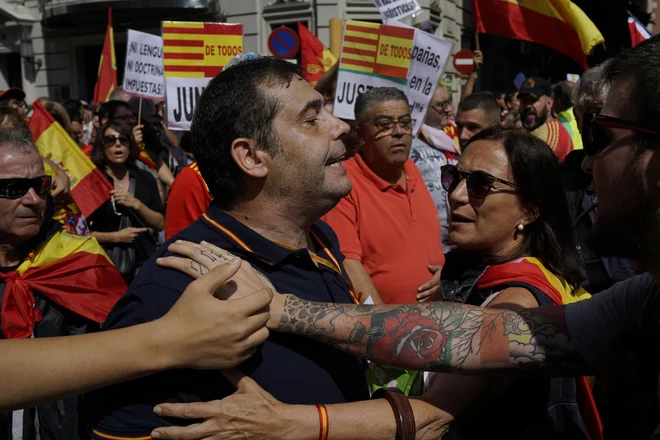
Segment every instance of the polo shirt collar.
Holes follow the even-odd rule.
[[[208,225],[222,233],[238,248],[273,266],[277,266],[289,258],[301,255],[309,259],[310,254],[306,248],[294,249],[267,239],[215,205],[212,204],[201,218]],[[311,231],[318,247],[325,248],[324,252],[319,252],[319,256],[327,266],[332,267],[337,266],[337,270],[341,273],[341,269],[334,255],[340,255],[340,251],[315,223]]]
[[[354,158],[359,169],[362,174],[375,184],[375,185],[381,192],[401,186],[386,181],[373,172],[363,159],[360,154],[356,154]],[[409,157],[404,164],[404,173],[406,174],[407,180],[408,192],[417,185],[416,167]]]

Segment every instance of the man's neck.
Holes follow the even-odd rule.
[[[379,164],[374,161],[370,161],[363,154],[362,156],[368,167],[379,177],[385,181],[392,184],[400,184],[401,186],[405,186],[405,177],[403,165]]]
[[[22,245],[0,244],[0,267],[10,267],[17,266],[21,261],[24,255],[24,248]]]
[[[280,203],[276,204],[269,200],[262,200],[258,202],[254,201],[241,203],[235,208],[226,212],[239,221],[269,240],[295,248],[295,249],[306,248],[313,251],[313,244],[310,239],[309,232],[314,221],[304,214],[297,215],[284,204]]]

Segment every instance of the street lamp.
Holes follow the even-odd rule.
[[[27,63],[31,65],[36,72],[41,68],[42,64],[42,59],[35,59],[33,49],[32,40],[30,34],[30,28],[24,25],[20,43],[20,55],[25,61]]]

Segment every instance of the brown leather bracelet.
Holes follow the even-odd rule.
[[[380,388],[372,394],[372,399],[378,399],[382,398],[386,399],[392,408],[394,413],[397,427],[395,440],[415,440],[416,436],[416,424],[412,407],[407,397],[397,388]]]

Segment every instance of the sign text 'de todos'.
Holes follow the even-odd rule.
[[[354,119],[354,107],[357,96],[368,89],[375,87],[393,87],[402,90],[408,98],[411,109],[411,117],[417,120],[413,131],[417,133],[422,124],[430,100],[451,52],[453,44],[422,31],[403,25],[393,26],[347,20],[344,34],[334,108],[334,115],[346,119]]]
[[[191,22],[181,22],[165,21],[161,24],[164,49],[164,68],[166,88],[167,117],[168,127],[174,130],[189,130],[197,101],[210,80],[222,71],[223,67],[235,56],[243,52],[242,24]]]

